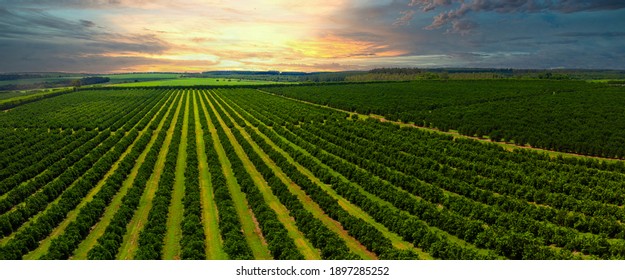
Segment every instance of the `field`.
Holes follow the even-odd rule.
[[[625,114],[620,113],[625,105],[625,92],[622,86],[575,81],[507,80],[484,80],[442,81],[438,80],[397,83],[356,84],[302,87],[286,87],[271,89],[272,93],[355,112],[380,115],[387,119],[445,131],[455,130],[461,134],[481,138],[564,152],[611,158],[625,158]]]
[[[564,145],[570,134],[553,134],[547,130],[567,123],[571,109],[581,116],[589,147],[606,147],[593,155],[620,156],[616,138],[594,135],[610,131],[619,138],[622,115],[607,113],[623,106],[623,88],[599,84],[516,81],[478,82],[464,91],[461,82],[428,81],[421,84],[397,83],[252,88],[102,88],[84,89],[18,106],[0,113],[0,259],[625,259],[625,164],[619,160],[603,160],[580,156],[554,157],[527,149],[509,150],[497,143],[448,135],[435,130],[457,129],[464,134],[518,142],[518,133],[526,131],[530,136]],[[382,120],[371,112],[391,120],[410,121],[428,128],[418,128]],[[519,112],[530,108],[536,111],[522,118]],[[486,130],[495,125],[504,137]],[[505,119],[497,123],[487,112]],[[539,124],[533,131],[526,122]]]
[[[8,92],[0,94],[0,110],[5,110],[24,104],[37,101],[45,98],[49,98],[67,93],[75,91],[71,88],[56,88],[54,89],[40,90],[18,91]]]
[[[166,86],[199,86],[203,85],[220,86],[247,85],[277,84],[281,82],[267,81],[261,81],[240,79],[222,78],[182,78],[178,79],[165,79],[161,80],[118,84],[117,86],[124,87],[143,87]]]
[[[148,81],[165,80],[169,80],[176,79],[180,78],[181,74],[171,73],[134,73],[130,74],[117,74],[101,75],[110,79],[109,83],[113,84],[122,83],[130,83]]]
[[[21,98],[43,95],[50,93],[56,90],[57,89],[38,89],[36,90],[24,90],[8,91],[4,91],[0,92],[0,103],[8,102],[21,99]]]
[[[29,84],[50,83],[59,82],[69,80],[77,79],[81,79],[83,77],[81,76],[62,76],[58,77],[54,77],[34,78],[23,79],[13,80],[4,80],[0,81],[0,86],[9,85],[25,85]]]

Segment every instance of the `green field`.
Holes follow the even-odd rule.
[[[165,80],[177,79],[180,78],[181,74],[173,73],[132,73],[130,74],[118,74],[96,75],[99,76],[106,77],[110,79],[109,84],[128,83],[142,82],[146,81]]]
[[[129,83],[124,83],[118,84],[115,86],[124,87],[143,87],[166,86],[199,86],[203,85],[218,86],[226,86],[249,85],[279,84],[283,82],[266,81],[262,81],[239,79],[215,78],[181,78],[179,79],[168,79],[152,81]]]
[[[0,86],[9,85],[25,85],[29,84],[50,83],[58,82],[62,81],[80,79],[84,76],[80,76],[76,75],[77,76],[66,76],[54,77],[36,78],[24,79],[12,80],[8,80],[0,81]]]
[[[12,108],[19,105],[28,103],[43,99],[52,97],[71,92],[74,89],[70,88],[53,88],[55,89],[41,90],[19,91],[15,91],[7,93],[6,92],[7,98],[0,98],[0,110],[4,110]],[[0,97],[4,94],[0,93]]]
[[[268,88],[263,90],[292,98],[368,115],[372,114],[379,115],[388,120],[410,123],[423,127],[446,131],[454,130],[463,135],[494,140],[556,151],[611,158],[625,158],[625,114],[620,113],[625,105],[625,87],[603,83],[590,83],[582,81],[514,80],[477,80],[449,81],[440,80],[393,83],[321,85],[306,87],[284,87]]]
[[[426,83],[401,83],[322,85],[285,87],[200,89],[191,87],[161,88],[87,88],[17,106],[0,114],[0,259],[373,259],[625,259],[625,164],[620,160],[601,160],[583,156],[552,156],[528,149],[510,149],[509,144],[492,143],[399,122],[392,122],[372,113],[433,111],[455,109],[457,113],[481,112],[508,104],[519,108],[527,101],[543,112],[557,105],[560,93],[571,107],[577,96],[589,95],[584,101],[620,103],[619,88],[585,87],[576,83],[559,84],[514,81],[491,83],[465,82],[490,91],[460,90],[462,82],[430,81]],[[537,89],[561,85],[558,95],[545,94]],[[552,114],[553,122],[563,122],[566,115]],[[445,111],[450,120],[458,116]],[[591,91],[606,88],[605,94]]]
[[[6,101],[10,99],[11,100],[16,100],[22,98],[22,97],[38,95],[44,95],[51,92],[57,90],[55,89],[37,89],[35,90],[24,90],[8,91],[4,91],[0,92],[0,102]]]

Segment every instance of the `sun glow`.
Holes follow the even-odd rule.
[[[331,17],[349,5],[349,1],[325,1],[302,4],[284,0],[255,1],[182,1],[172,5],[158,0],[148,5],[140,5],[135,2],[132,13],[112,13],[105,16],[106,21],[112,24],[112,28],[124,34],[150,34],[154,43],[162,45],[163,49],[152,53],[126,53],[106,54],[110,56],[140,56],[148,59],[144,64],[136,65],[134,71],[153,71],[157,69],[183,68],[188,67],[201,70],[216,69],[235,69],[240,70],[263,69],[272,69],[278,65],[285,70],[304,70],[309,71],[317,65],[334,65],[344,59],[363,57],[382,57],[402,55],[402,51],[390,49],[387,45],[342,37],[326,31],[335,27]]]

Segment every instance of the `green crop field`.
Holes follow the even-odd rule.
[[[33,78],[24,79],[12,80],[6,80],[0,81],[0,86],[9,85],[25,85],[30,84],[47,83],[51,83],[63,81],[84,78],[81,76],[63,76],[59,77],[55,77]]]
[[[115,85],[121,87],[144,87],[167,86],[200,86],[202,85],[219,86],[253,85],[274,84],[278,84],[282,82],[266,81],[262,81],[239,79],[217,78],[180,78],[178,79],[165,79],[153,81],[138,82],[130,83],[122,83]]]
[[[180,78],[181,74],[171,73],[126,73],[122,74],[116,74],[102,75],[102,77],[110,78],[110,83],[128,83],[146,81],[160,80],[171,79],[176,79]]]
[[[625,116],[621,111],[625,106],[625,89],[621,86],[580,81],[502,80],[479,80],[439,81],[396,83],[356,84],[299,87],[278,87],[266,90],[280,95],[355,112],[380,115],[389,120],[404,122],[445,131],[454,130],[461,134],[534,147],[564,152],[614,158],[625,158]]]
[[[10,100],[16,100],[24,97],[36,95],[40,95],[54,91],[54,89],[39,89],[35,90],[24,90],[4,91],[0,91],[0,103]]]
[[[511,149],[505,144],[447,134],[451,128],[469,136],[490,136],[491,140],[518,141],[519,137],[551,143],[541,148],[565,151],[556,147],[572,143],[573,136],[582,135],[589,140],[572,152],[622,158],[622,116],[609,112],[625,105],[623,87],[587,83],[542,81],[446,81],[265,87],[261,89],[229,87],[212,89],[179,86],[201,81],[211,85],[216,79],[178,79],[136,83],[141,87],[83,88],[0,111],[0,259],[371,259],[625,259],[625,165],[622,160],[598,159],[580,155],[552,156],[530,149]],[[232,80],[230,85],[254,83]],[[549,130],[561,127],[559,134]]]

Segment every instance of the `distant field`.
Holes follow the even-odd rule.
[[[50,93],[60,90],[62,90],[70,88],[71,87],[58,87],[54,88],[39,89],[25,90],[20,90],[4,91],[0,91],[0,104],[4,101],[8,101],[8,99],[13,99],[20,98],[28,96],[40,95],[44,95]]]
[[[132,73],[128,74],[73,74],[61,75],[57,74],[39,78],[32,78],[0,81],[0,86],[11,85],[23,85],[47,83],[56,83],[71,80],[81,79],[87,77],[106,77],[110,79],[109,84],[125,83],[129,83],[151,81],[169,79],[177,79],[181,77],[181,74],[173,73]]]
[[[59,88],[40,90],[16,91],[0,92],[0,110],[8,109],[27,103],[33,102],[41,99],[46,98],[57,96],[71,91],[71,88],[66,87],[64,88]]]
[[[168,79],[179,79],[181,74],[173,73],[132,73],[130,74],[118,74],[102,75],[100,76],[110,78],[110,84],[123,83],[129,83],[150,81]]]
[[[19,91],[0,91],[0,100],[12,99],[12,98],[25,96],[32,95],[38,93],[46,91],[44,90],[23,90]]]
[[[25,85],[30,84],[49,83],[53,83],[68,80],[80,79],[84,77],[82,76],[64,76],[62,77],[54,77],[38,78],[24,79],[12,80],[8,80],[0,81],[0,86],[11,85]]]
[[[157,86],[184,86],[207,85],[225,86],[236,85],[251,85],[274,84],[280,84],[280,82],[237,79],[204,78],[181,78],[177,79],[172,79],[152,81],[119,84],[118,86],[123,87],[134,87]]]
[[[608,83],[606,84],[615,83],[621,84],[625,83],[625,79],[597,79],[593,80],[589,80],[589,82],[594,83]]]

